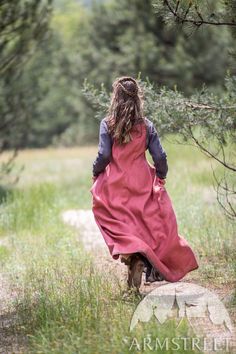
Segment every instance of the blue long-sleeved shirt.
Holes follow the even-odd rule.
[[[162,146],[157,132],[155,127],[153,123],[149,119],[145,118],[147,123],[147,128],[146,149],[148,149],[152,157],[156,171],[157,176],[162,179],[166,178],[167,172],[168,172],[167,155]],[[108,131],[108,127],[105,118],[100,123],[99,137],[98,154],[93,164],[93,176],[97,176],[104,170],[111,160],[113,139],[112,138]]]

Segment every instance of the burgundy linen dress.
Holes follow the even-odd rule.
[[[133,139],[130,143],[119,145],[115,140],[112,146],[112,155],[110,161],[94,182],[90,190],[93,200],[92,208],[96,222],[108,247],[110,253],[113,259],[118,259],[120,254],[141,253],[151,264],[167,281],[174,282],[179,280],[187,273],[198,268],[197,260],[191,248],[185,239],[179,235],[176,216],[166,189],[158,180],[155,167],[148,162],[145,155],[146,147],[146,124],[139,124],[132,128],[131,134]]]

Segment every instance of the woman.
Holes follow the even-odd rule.
[[[140,288],[142,277],[142,272],[146,271],[146,281],[166,280],[172,282],[178,281],[188,272],[198,268],[195,256],[185,239],[178,234],[176,217],[170,199],[164,186],[168,169],[167,156],[161,144],[156,130],[152,122],[143,115],[143,102],[140,88],[137,81],[131,77],[121,77],[113,82],[113,92],[107,117],[100,122],[99,148],[97,157],[93,164],[93,184],[91,191],[93,198],[93,212],[97,224],[109,249],[111,256],[115,259],[119,259],[128,266],[128,287]],[[148,148],[154,162],[154,166],[147,161],[145,153]]]

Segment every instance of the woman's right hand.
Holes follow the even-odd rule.
[[[164,179],[160,179],[162,178],[157,177],[157,180],[160,185],[164,186],[166,182],[166,180]]]

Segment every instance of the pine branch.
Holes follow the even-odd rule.
[[[163,0],[163,3],[165,7],[169,10],[169,13],[173,15],[176,21],[183,24],[184,23],[189,23],[199,27],[203,25],[225,26],[236,27],[236,22],[228,21],[212,21],[204,19],[197,6],[196,4],[194,7],[195,13],[199,19],[195,19],[190,17],[188,17],[189,11],[192,6],[192,1],[189,1],[189,5],[185,13],[182,16],[179,11],[178,13],[179,7],[179,0],[177,3],[175,8],[172,7],[169,0]]]

